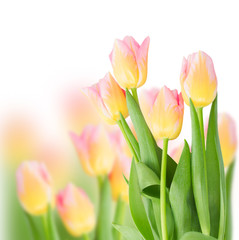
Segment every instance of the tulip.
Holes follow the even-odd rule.
[[[158,94],[155,100],[150,113],[150,124],[152,132],[156,139],[167,139],[171,140],[177,138],[181,131],[183,121],[184,105],[183,99],[181,94],[182,93],[178,94],[177,90],[171,90],[165,86],[160,89]]]
[[[204,107],[208,105],[215,99],[217,92],[217,80],[212,59],[205,53],[201,51],[188,56],[188,59],[183,58],[182,68],[180,77],[182,96],[187,105],[189,105],[189,99],[190,97],[193,103],[196,108],[200,108]]]
[[[94,208],[88,197],[84,191],[78,188],[72,184],[68,184],[68,186],[57,195],[56,199],[56,203],[57,209],[62,220],[66,228],[69,232],[73,236],[77,237],[92,231],[95,225],[95,219]]]
[[[139,101],[140,103],[141,110],[148,125],[150,124],[149,117],[149,115],[151,111],[156,98],[159,92],[159,89],[153,88],[149,90],[144,90],[140,95]]]
[[[107,75],[96,84],[95,84],[90,87],[83,89],[85,93],[92,101],[101,116],[107,123],[112,124],[116,124],[120,119],[120,112],[125,118],[128,116],[128,112],[126,100],[125,91],[122,89],[120,87],[113,77],[109,72]]]
[[[99,125],[94,126],[92,125],[87,125],[80,136],[74,133],[70,133],[71,137],[76,149],[81,162],[83,168],[86,173],[92,176],[107,175],[111,170],[114,162],[115,156],[114,149],[112,149],[112,144],[110,140],[109,136],[104,129],[103,126]]]
[[[19,200],[24,210],[30,214],[35,215],[41,215],[47,212],[49,204],[53,204],[53,193],[51,185],[51,179],[47,170],[44,164],[38,162],[32,161],[27,162],[23,162],[19,167],[16,174],[17,182],[17,191]]]
[[[133,37],[127,36],[122,40],[115,40],[114,46],[112,51],[109,57],[112,64],[114,74],[118,82],[121,87],[126,89],[137,88],[141,86],[146,82],[147,74],[148,51],[150,39],[147,37],[140,46]]]
[[[230,164],[234,159],[236,153],[237,143],[236,126],[235,122],[231,116],[225,113],[221,114],[219,114],[218,123],[219,136],[224,164],[225,167],[229,166]]]
[[[178,164],[183,150],[184,146],[183,144],[178,145],[180,146],[175,147],[170,151],[169,152],[170,157]]]

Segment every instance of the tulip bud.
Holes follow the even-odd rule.
[[[140,46],[133,37],[127,36],[122,40],[124,41],[118,40],[115,41],[113,49],[109,57],[112,64],[113,70],[115,76],[117,81],[121,87],[126,89],[137,88],[141,86],[146,82],[147,74],[148,51],[150,39],[147,37]]]
[[[116,124],[119,119],[120,121],[120,112],[125,118],[128,116],[128,112],[126,100],[125,91],[122,89],[120,87],[113,77],[109,72],[107,75],[96,84],[95,84],[90,87],[83,89],[83,90],[86,94],[92,101],[101,116],[107,123],[112,124]]]
[[[49,204],[53,204],[53,193],[51,185],[51,179],[45,166],[43,163],[32,161],[27,162],[23,162],[19,167],[16,174],[17,182],[17,191],[19,200],[24,210],[30,214],[35,215],[41,215],[47,212]]]
[[[228,114],[224,113],[223,114],[219,114],[218,119],[218,124],[219,136],[224,164],[225,167],[230,165],[230,164],[234,159],[236,152],[237,144],[236,125],[233,119]]]
[[[161,88],[154,102],[150,115],[150,124],[152,132],[154,136],[157,140],[167,138],[171,140],[177,138],[181,131],[183,121],[184,105],[183,99],[181,94],[182,93],[178,94],[177,90],[171,90],[165,86]]]
[[[188,56],[188,59],[183,59],[181,74],[180,79],[181,85],[181,89],[183,98],[187,105],[189,105],[189,99],[190,97],[195,107],[198,108],[204,107],[210,104],[215,99],[217,92],[217,80],[212,59],[205,53],[201,51]]]
[[[76,187],[72,184],[68,184],[68,186],[57,195],[56,202],[57,209],[62,220],[66,228],[70,234],[76,237],[89,232],[92,231],[95,225],[95,221],[94,208],[88,197],[84,191]]]
[[[139,100],[140,104],[140,107],[146,121],[148,125],[150,124],[149,117],[149,115],[151,111],[156,98],[159,92],[159,89],[153,88],[149,90],[145,90],[141,92]]]
[[[76,133],[71,133],[71,138],[74,144],[81,162],[83,168],[86,173],[92,176],[106,175],[111,171],[114,161],[115,157],[115,153],[111,143],[108,135],[104,129],[101,125],[96,126],[88,125],[84,129],[81,135],[79,137]]]

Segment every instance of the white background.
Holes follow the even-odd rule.
[[[140,44],[146,36],[150,36],[149,63],[148,81],[143,88],[154,86],[160,87],[166,85],[171,88],[180,89],[179,80],[182,58],[195,51],[202,50],[209,54],[213,59],[219,84],[219,111],[228,111],[236,120],[239,124],[238,99],[239,63],[238,59],[239,53],[239,9],[236,2],[228,1],[115,1],[59,1],[28,1],[24,0],[18,1],[2,0],[0,6],[0,120],[13,110],[29,111],[40,119],[50,133],[57,134],[58,128],[58,97],[65,87],[72,86],[87,85],[103,77],[107,71],[111,71],[111,67],[108,57],[115,38],[121,39],[127,35],[132,35]],[[239,194],[237,188],[239,181],[237,163],[233,194],[233,206],[235,239],[239,239],[238,216]],[[182,136],[190,139],[190,125],[188,110],[186,106],[185,119]]]

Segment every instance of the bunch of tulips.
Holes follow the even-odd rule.
[[[134,38],[126,36],[123,40],[116,40],[110,55],[114,78],[110,72],[95,85],[82,89],[95,106],[101,116],[108,124],[119,126],[109,133],[103,126],[87,125],[81,134],[71,133],[70,135],[84,170],[89,175],[97,178],[99,187],[99,202],[97,215],[94,207],[86,193],[71,183],[55,197],[50,176],[45,166],[41,163],[31,161],[22,163],[17,172],[17,187],[19,199],[29,222],[35,239],[41,239],[39,233],[32,220],[32,215],[42,215],[45,240],[56,240],[60,239],[52,212],[56,208],[63,223],[70,234],[75,237],[81,237],[85,239],[108,240],[119,240],[123,238],[131,240],[187,240],[191,239],[204,240],[232,240],[231,203],[231,188],[237,143],[235,125],[233,119],[227,114],[217,114],[217,80],[212,59],[205,53],[200,51],[191,55],[183,61],[180,77],[181,93],[176,90],[171,90],[165,86],[161,88],[143,92],[139,99],[137,89],[146,83],[147,76],[148,52],[150,40],[148,36],[140,46]],[[184,112],[184,102],[190,107],[192,136],[191,147],[186,141],[168,155],[168,143],[179,136],[182,128]],[[208,122],[203,118],[203,108],[211,104],[211,108]],[[129,204],[132,221],[125,221],[125,208]],[[112,198],[116,203],[114,218],[111,217]],[[125,119],[130,115],[130,121]]]

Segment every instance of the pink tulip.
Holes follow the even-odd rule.
[[[117,81],[122,88],[126,88],[130,89],[133,88],[137,88],[141,86],[145,83],[147,76],[148,49],[150,40],[148,36],[140,46],[133,37],[127,36],[122,40],[115,40],[114,46],[112,51],[110,55],[110,60],[112,64],[113,70],[115,76]]]

